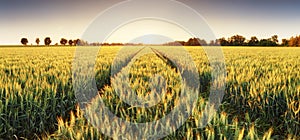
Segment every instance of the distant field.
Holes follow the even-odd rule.
[[[197,67],[201,81],[200,91],[201,95],[198,101],[198,105],[193,111],[193,115],[174,133],[164,139],[269,139],[300,139],[300,48],[268,47],[223,47],[227,72],[226,83],[226,92],[219,111],[208,125],[202,129],[197,129],[201,120],[203,106],[208,95],[211,79],[210,69],[207,57],[201,47],[185,47],[190,53]],[[72,47],[26,47],[0,46],[0,138],[9,139],[38,139],[109,139],[89,124],[83,116],[77,105],[72,84],[72,65],[76,48]],[[133,122],[144,122],[156,120],[164,116],[176,106],[176,99],[181,89],[181,82],[178,78],[179,74],[170,65],[153,53],[145,55],[136,61],[130,71],[130,85],[138,96],[145,96],[150,93],[149,80],[155,73],[161,75],[167,79],[167,93],[160,103],[150,109],[143,109],[126,105],[115,94],[115,90],[109,80],[111,64],[121,47],[102,47],[96,62],[95,73],[99,93],[109,109],[125,120]]]

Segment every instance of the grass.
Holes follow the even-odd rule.
[[[209,92],[211,80],[211,69],[205,53],[201,47],[186,47],[197,67],[200,79],[200,94],[196,108],[192,109],[192,114],[182,126],[172,134],[168,135],[163,139],[300,139],[300,105],[299,101],[300,93],[300,48],[246,47],[242,48],[226,47],[222,48],[225,58],[227,75],[225,95],[220,108],[205,128],[200,128],[203,111]],[[76,49],[72,47],[42,47],[38,48],[22,47],[0,47],[0,138],[9,139],[105,139],[112,138],[101,133],[88,122],[76,101],[72,79],[72,65]],[[154,53],[149,53],[138,58],[129,69],[128,85],[132,89],[127,96],[135,95],[142,97],[149,97],[153,94],[165,93],[165,95],[157,105],[147,108],[131,107],[116,95],[121,89],[122,79],[110,80],[111,64],[121,47],[103,47],[98,55],[94,71],[99,95],[109,109],[121,119],[133,122],[150,122],[161,118],[172,111],[178,105],[182,82],[179,77],[180,73],[171,64]],[[165,90],[155,90],[153,83],[149,82],[156,73],[166,80]],[[116,66],[120,66],[117,74],[122,75],[123,66],[127,65],[128,55],[124,53],[124,59]],[[135,133],[130,133],[123,137],[135,138]],[[91,105],[88,109],[94,110],[99,108]],[[119,134],[115,132],[113,136],[119,139]],[[164,126],[157,126],[167,130],[171,129]],[[119,126],[120,130],[127,129],[123,126]],[[95,98],[95,106],[97,102],[100,98]],[[113,86],[115,81],[117,86]]]

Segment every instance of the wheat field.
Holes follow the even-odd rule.
[[[179,119],[176,123],[182,123],[182,127],[162,139],[250,139],[300,139],[300,48],[251,47],[222,47],[225,59],[226,71],[226,79],[225,94],[220,107],[209,123],[203,128],[199,128],[203,115],[203,109],[208,98],[211,85],[211,70],[208,59],[202,47],[185,47],[186,51],[190,54],[198,70],[200,87],[196,108],[188,108],[192,113],[185,122]],[[75,47],[0,47],[0,138],[7,139],[109,139],[122,137],[135,139],[138,132],[128,132],[127,135],[121,136],[116,132],[110,132],[114,137],[105,136],[87,120],[79,106],[74,91],[74,86],[72,80],[72,66],[74,61]],[[177,69],[167,60],[153,52],[142,55],[132,63],[132,67],[128,68],[128,85],[131,89],[127,96],[135,95],[139,97],[153,97],[157,94],[164,94],[160,102],[149,108],[134,107],[127,104],[115,94],[122,92],[122,79],[111,79],[111,66],[121,47],[102,47],[97,57],[94,69],[99,98],[94,100],[102,99],[106,107],[120,118],[129,122],[141,123],[155,121],[170,113],[175,107],[179,105],[178,98],[182,89],[183,82]],[[165,90],[153,90],[158,86],[149,82],[158,73],[165,81]],[[127,60],[121,60],[118,65],[122,69]],[[157,126],[164,130],[174,129],[163,126]],[[121,130],[126,130],[125,126],[116,126]],[[149,129],[145,135],[149,133],[156,134]],[[91,111],[97,109],[90,106]],[[172,51],[172,47],[167,50]]]

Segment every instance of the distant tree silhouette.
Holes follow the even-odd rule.
[[[108,43],[101,43],[101,46],[110,46],[110,44]]]
[[[51,41],[50,37],[46,37],[44,40],[44,44],[47,46],[49,46],[50,45],[52,41]]]
[[[93,42],[95,43],[92,43],[89,45],[94,46],[101,46],[101,43],[97,42]],[[133,46],[133,43],[127,43],[123,45],[129,46]]]
[[[173,42],[169,42],[162,44],[165,46],[184,46],[185,45],[185,41],[175,41]]]
[[[271,38],[271,41],[274,43],[272,44],[276,46],[277,44],[278,46],[278,36],[277,35],[273,35]]]
[[[248,43],[248,46],[257,46],[259,42],[258,38],[256,36],[252,36]]]
[[[198,38],[190,38],[185,44],[185,46],[201,46],[200,41],[200,39]]]
[[[297,37],[291,37],[288,43],[288,46],[293,47],[299,47],[300,45],[300,36],[295,36]]]
[[[229,43],[224,37],[219,39],[218,40],[219,45],[224,46],[229,46]]]
[[[269,39],[261,39],[259,42],[259,46],[277,46],[277,43],[273,41],[272,42],[272,38],[267,38]]]
[[[167,43],[165,43],[161,45],[174,46],[206,46],[208,45],[213,46],[217,45],[226,46],[283,46],[300,47],[300,36],[291,37],[290,39],[282,39],[282,43],[280,44],[279,45],[278,36],[274,35],[269,38],[265,39],[261,39],[259,40],[256,36],[252,36],[250,39],[246,41],[246,38],[240,35],[235,35],[227,39],[223,38],[215,39],[217,40],[211,40],[208,44],[205,39],[194,38],[190,38],[187,42],[183,41],[165,42]],[[106,46],[120,46],[124,45],[129,46],[135,46],[142,45],[144,44],[124,43],[126,44],[120,43],[98,43],[100,42],[89,43],[86,41],[81,39],[77,39],[73,40],[72,39],[68,40],[62,37],[59,43],[66,46],[67,42],[70,46],[88,46],[86,45],[99,46],[101,45]],[[48,46],[52,43],[50,37],[46,37],[44,40],[45,45]],[[28,44],[28,39],[26,38],[21,38],[21,42],[24,46]],[[35,41],[38,46],[40,43],[40,39],[38,38],[37,37]]]
[[[259,46],[268,46],[271,40],[265,39],[261,39],[259,42]]]
[[[240,35],[236,35],[232,36],[229,40],[230,47],[231,46],[241,46],[246,45],[244,43],[246,39],[246,38]]]
[[[112,43],[109,45],[114,46],[123,46],[123,43]],[[144,45],[140,43],[139,43],[138,42],[139,46]],[[78,44],[82,46],[85,44]]]
[[[73,42],[74,46],[78,46],[79,42],[79,39],[77,39],[73,40]]]
[[[202,46],[207,46],[208,45],[206,41],[203,39],[198,39],[200,38],[197,39],[201,47]]]
[[[74,45],[77,46],[86,46],[90,45],[87,41],[80,39],[77,39],[73,40]],[[116,44],[123,45],[123,44],[116,43]]]
[[[22,37],[21,42],[23,45],[27,45],[28,41],[28,39],[27,38],[23,38]]]
[[[65,45],[67,44],[68,40],[64,38],[61,38],[60,43],[60,44]]]
[[[288,46],[289,40],[285,39],[282,39],[282,43],[281,46]]]
[[[38,38],[36,38],[36,41],[35,41],[38,46],[40,42],[40,39]]]
[[[296,42],[296,38],[292,37],[291,37],[288,43],[288,46],[295,46]]]
[[[74,40],[69,40],[68,43],[71,47],[72,46],[74,42],[72,41]]]

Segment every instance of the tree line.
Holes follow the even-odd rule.
[[[248,40],[244,37],[240,35],[235,35],[227,39],[223,38],[220,38],[215,40],[211,40],[209,43],[205,40],[197,38],[191,38],[187,41],[181,41],[169,42],[162,45],[173,46],[276,46],[295,47],[300,47],[300,35],[295,37],[291,37],[290,39],[282,39],[282,43],[279,43],[277,34],[272,36],[272,37],[265,39],[259,39],[255,36],[252,37]]]
[[[61,45],[66,46],[66,45],[73,46],[80,46],[89,45],[86,41],[79,39],[68,39],[70,40],[63,38],[62,37],[59,43],[60,43],[60,46]],[[51,38],[50,37],[46,37],[44,40],[44,45],[46,46],[50,46],[52,42]],[[21,44],[25,46],[27,46],[27,45],[29,42],[27,38],[21,38]],[[37,46],[39,46],[41,41],[40,40],[39,38],[36,38],[35,42]],[[57,46],[58,44],[59,46],[59,44],[58,43],[53,44]]]
[[[252,37],[248,40],[244,37],[240,35],[235,35],[227,39],[223,38],[215,39],[217,40],[212,40],[208,43],[206,40],[197,38],[191,38],[187,41],[177,41],[165,43],[159,45],[170,46],[279,46],[300,47],[300,35],[298,36],[292,37],[289,39],[282,39],[282,43],[279,43],[277,35],[274,35],[269,38],[265,39],[259,39],[255,36]],[[65,45],[74,46],[131,46],[144,45],[146,44],[138,43],[137,44],[131,43],[97,43],[99,42],[93,43],[88,43],[88,42],[81,39],[76,39],[74,40],[70,39],[68,40],[64,38],[61,38],[60,42],[60,45],[67,46]],[[44,45],[46,46],[50,46],[52,42],[51,38],[47,36],[44,40]],[[28,39],[26,38],[21,38],[21,43],[26,46],[28,43]],[[36,38],[35,42],[39,47],[40,43],[40,39]],[[58,43],[53,44],[55,45],[59,45]]]

